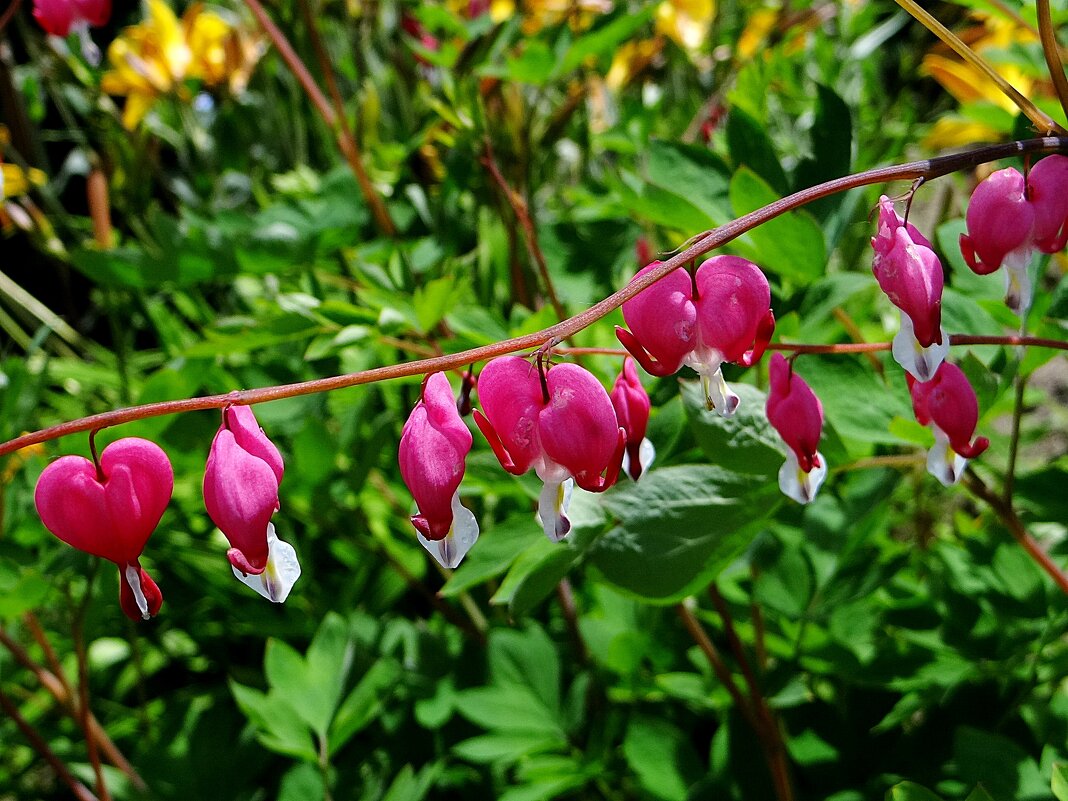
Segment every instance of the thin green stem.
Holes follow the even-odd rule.
[[[1046,137],[988,146],[956,154],[861,172],[799,191],[719,227],[695,236],[688,247],[581,313],[540,331],[452,354],[325,378],[257,389],[128,407],[82,418],[21,436],[0,444],[0,457],[26,446],[77,433],[151,417],[238,405],[249,405],[400,378],[457,369],[498,356],[544,346],[548,341],[559,341],[585,329],[684,264],[730,242],[763,223],[818,199],[857,187],[899,180],[932,179],[994,160],[1040,152],[1068,152],[1068,137]],[[870,343],[848,344],[832,346],[800,345],[780,346],[800,352],[863,352],[867,349],[886,349],[883,342],[879,348]],[[958,344],[1023,344],[1024,338],[960,336],[952,340]],[[1027,343],[1068,350],[1068,343],[1051,340],[1026,339]]]
[[[1012,502],[1022,420],[1024,396],[1027,379],[1021,372],[1022,362],[1022,357],[1014,381],[1015,388],[1009,449],[1004,486],[1002,495],[1007,504]]]

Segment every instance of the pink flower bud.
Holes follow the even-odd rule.
[[[399,462],[402,478],[415,499],[420,513],[411,518],[422,544],[445,567],[456,568],[478,537],[478,527],[473,515],[459,503],[458,489],[465,472],[465,459],[472,446],[472,435],[460,417],[447,376],[441,372],[430,375],[424,383],[422,396],[404,426],[399,447]]]
[[[978,274],[989,274],[999,269],[1007,258],[1029,261],[1032,233],[1035,222],[1035,209],[1026,197],[1024,176],[1017,169],[1007,168],[993,173],[976,187],[969,203],[966,216],[968,233],[960,236],[962,254],[971,269]]]
[[[89,27],[100,27],[108,22],[111,12],[111,0],[34,0],[33,15],[43,29],[49,34],[61,37],[65,37],[80,24]]]
[[[120,570],[120,602],[125,613],[132,619],[147,619],[157,613],[163,598],[154,581],[140,566],[139,558],[149,537],[158,524],[170,499],[173,488],[173,472],[166,454],[154,443],[138,438],[125,438],[111,444],[101,453],[99,474],[94,462],[79,456],[64,456],[52,463],[42,472],[35,491],[35,504],[45,527],[60,539],[78,549],[113,562]]]
[[[890,199],[883,195],[880,200],[879,224],[877,234],[870,241],[875,252],[872,269],[880,287],[901,313],[901,327],[894,339],[892,352],[896,361],[913,376],[922,381],[929,379],[948,353],[949,340],[941,326],[941,300],[943,288],[943,269],[927,239],[897,214]]]
[[[243,573],[257,575],[264,571],[268,558],[267,528],[272,516],[279,508],[279,486],[284,470],[281,455],[259,427],[253,412],[249,406],[230,406],[222,412],[223,421],[213,441],[207,462],[203,484],[205,507],[210,517],[227,538],[232,546],[227,555],[231,564]]]
[[[489,362],[480,375],[478,385],[481,411],[475,410],[474,419],[505,469],[518,476],[532,467],[546,485],[539,505],[541,519],[547,535],[555,541],[567,535],[570,525],[562,513],[568,489],[563,485],[569,478],[588,491],[601,492],[614,483],[619,471],[626,443],[625,431],[619,427],[609,395],[592,374],[577,365],[561,364],[542,369],[516,357],[502,357]]]
[[[1033,235],[1035,247],[1043,253],[1054,253],[1063,249],[1068,242],[1068,157],[1055,154],[1042,159],[1031,169],[1027,180],[1029,197],[1035,213],[1035,222]]]
[[[610,394],[610,398],[619,424],[626,433],[626,448],[623,468],[636,482],[655,456],[652,444],[645,436],[649,419],[651,404],[648,394],[640,382],[634,363],[631,359],[627,358]]]
[[[737,256],[715,256],[705,261],[692,277],[681,267],[622,305],[623,316],[631,331],[617,327],[616,334],[620,341],[648,373],[660,376],[670,375],[686,364],[698,372],[704,383],[708,406],[727,418],[736,410],[738,400],[723,380],[721,366],[724,361],[749,366],[759,360],[774,330],[774,316],[770,308],[770,288],[766,278],[756,265]],[[635,280],[659,264],[655,262],[636,274]]]
[[[936,446],[928,453],[928,471],[948,487],[958,481],[969,459],[976,458],[988,448],[989,440],[982,436],[972,441],[978,421],[978,402],[974,391],[964,373],[955,364],[944,362],[930,381],[917,383],[911,376],[907,376],[915,415],[918,422],[931,428],[936,438]]]
[[[787,461],[779,471],[780,487],[785,494],[801,503],[807,503],[814,498],[826,475],[827,467],[818,447],[823,425],[823,412],[821,402],[805,381],[793,371],[792,366],[780,353],[772,355],[769,367],[770,389],[766,404],[767,418],[788,446]]]

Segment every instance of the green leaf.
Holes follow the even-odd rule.
[[[559,656],[553,642],[536,623],[531,623],[522,631],[507,629],[495,629],[491,632],[487,646],[490,674],[495,684],[515,684],[530,687],[549,709],[558,714],[560,705],[560,667]]]
[[[339,707],[329,733],[330,753],[334,753],[346,744],[348,740],[375,720],[381,713],[393,690],[403,676],[403,670],[398,662],[391,658],[382,658],[373,664]]]
[[[992,797],[985,789],[982,785],[977,785],[966,798],[965,801],[995,801]],[[1068,801],[1068,795],[1064,798],[1058,798],[1058,801]]]
[[[454,571],[439,592],[442,597],[454,597],[503,573],[531,543],[532,530],[536,527],[528,513],[511,517],[481,533],[476,547],[472,549],[461,565]]]
[[[645,152],[646,161],[645,174],[649,183],[662,191],[674,194],[707,216],[707,222],[701,225],[720,225],[732,218],[732,212],[728,195],[730,173],[726,164],[708,149],[662,139],[653,139]],[[678,220],[669,223],[673,228],[679,225]]]
[[[852,136],[852,121],[849,107],[832,89],[822,84],[818,84],[814,122],[810,130],[811,148],[813,156],[799,163],[794,176],[794,189],[806,188],[848,174],[851,166]],[[820,213],[840,201],[840,196],[836,198],[824,198],[808,206],[817,210],[812,213]]]
[[[755,249],[756,261],[762,268],[789,278],[808,281],[823,275],[826,267],[826,250],[822,231],[811,215],[803,211],[791,211],[772,219],[746,233],[744,241],[751,242]],[[735,215],[740,216],[764,207],[779,199],[780,195],[756,173],[747,167],[740,167],[730,180],[729,196]]]
[[[754,118],[739,108],[732,108],[727,123],[726,130],[729,152],[736,171],[744,168],[763,179],[762,183],[768,184],[779,197],[789,192],[789,183],[766,129]],[[736,207],[735,211],[739,214],[745,213]],[[766,204],[760,203],[756,208]]]
[[[576,556],[567,543],[554,543],[543,537],[538,537],[530,541],[523,551],[514,561],[497,591],[490,599],[490,603],[496,605],[511,605],[520,589],[530,576],[543,573],[547,566],[557,565],[562,561],[570,561]],[[532,535],[536,528],[532,526]]]
[[[1055,762],[1052,767],[1051,782],[1051,787],[1054,797],[1059,801],[1068,801],[1068,763],[1060,762]]]
[[[319,761],[310,730],[293,711],[289,705],[259,691],[230,681],[230,689],[239,708],[257,729],[257,737],[267,749],[313,763]]]
[[[713,463],[727,470],[765,476],[775,476],[784,459],[784,447],[780,437],[771,426],[765,414],[766,394],[751,385],[736,384],[731,387],[741,400],[737,410],[729,420],[708,409],[700,382],[680,382],[684,408],[692,430],[699,445]]]
[[[617,17],[609,23],[581,36],[569,47],[554,74],[555,78],[566,75],[583,64],[592,56],[603,58],[614,54],[619,45],[627,40],[652,17],[655,7],[649,6],[634,13],[628,13]]]
[[[782,497],[773,481],[735,474],[713,465],[682,465],[653,470],[635,484],[618,485],[602,496],[602,506],[619,521],[615,528],[595,542],[589,554],[589,561],[609,583],[624,591],[656,603],[673,603],[703,586],[742,551],[769,514],[773,513]]]
[[[805,613],[815,588],[815,578],[811,564],[802,547],[788,546],[780,549],[774,560],[769,563],[762,560],[760,565],[761,569],[755,584],[756,595],[761,602],[792,619],[798,619]]]
[[[688,788],[701,776],[701,769],[689,737],[680,729],[667,721],[639,715],[633,718],[628,726],[623,745],[623,753],[629,767],[637,776],[642,787],[660,801],[686,801]]]
[[[910,419],[913,415],[906,383],[899,370],[889,370],[888,375],[891,380],[885,385],[870,366],[859,359],[840,355],[835,357],[805,356],[805,378],[822,402],[826,419],[830,421],[847,446],[851,446],[850,440],[867,443],[902,444],[902,439],[889,431],[890,423],[895,416]]]
[[[887,801],[942,801],[941,797],[920,785],[910,782],[901,782],[893,787],[887,794]]]
[[[496,733],[481,735],[463,741],[453,746],[453,752],[462,758],[477,764],[490,764],[499,762],[511,764],[528,755],[558,749],[561,744],[559,739],[554,737],[546,737],[538,733],[525,732],[519,733]]]
[[[534,691],[523,685],[509,684],[470,689],[460,693],[457,708],[461,715],[473,723],[489,730],[532,733],[564,743],[564,732],[556,715]]]

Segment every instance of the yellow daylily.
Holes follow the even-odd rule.
[[[670,38],[688,51],[698,50],[706,41],[716,9],[714,0],[663,0],[656,9],[656,31]]]
[[[1011,113],[1017,112],[1017,106],[988,76],[980,73],[962,61],[935,54],[929,54],[923,57],[922,69],[945,88],[961,104],[986,100]],[[1005,79],[1025,96],[1030,96],[1034,82],[1017,68],[1003,65],[998,71]]]
[[[953,116],[944,116],[935,123],[922,141],[923,146],[931,150],[940,150],[966,146],[981,142],[997,142],[1002,138],[1002,134],[990,125]]]
[[[124,95],[127,99],[123,114],[123,125],[129,129],[135,128],[159,97],[176,89],[180,92],[182,83],[186,78],[199,80],[209,87],[228,81],[233,91],[243,91],[253,68],[263,51],[262,39],[234,28],[218,14],[205,10],[202,4],[196,2],[188,8],[180,20],[163,0],[147,0],[147,17],[143,22],[125,29],[110,45],[107,56],[113,68],[103,76],[101,86],[107,94]]]

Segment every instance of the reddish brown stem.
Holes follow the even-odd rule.
[[[1068,79],[1065,74],[1064,65],[1061,60],[1061,54],[1052,20],[1049,0],[1037,0],[1036,9],[1040,38],[1043,48],[1044,55],[1062,110],[1068,119]]]
[[[0,34],[2,32],[13,18],[21,5],[21,0],[13,0],[0,18]]]
[[[376,191],[366,171],[358,145],[346,120],[342,109],[340,115],[335,111],[300,57],[296,52],[285,35],[275,24],[258,0],[244,0],[259,24],[297,80],[322,118],[335,134],[338,145],[358,182],[362,194],[378,227],[385,235],[392,237],[396,235],[396,228],[383,201]]]
[[[559,604],[576,651],[578,660],[582,664],[588,663],[589,656],[578,623],[578,616],[574,596],[574,592],[570,581],[565,577],[557,584],[557,593]]]
[[[985,485],[971,470],[965,473],[964,484],[974,495],[987,503],[1017,541],[1042,570],[1051,578],[1064,593],[1068,595],[1068,576],[1027,532],[1011,503]]]
[[[17,707],[4,692],[0,689],[0,708],[10,717],[26,738],[34,749],[51,767],[61,781],[68,786],[78,801],[101,801],[88,788],[75,777],[27,720],[22,716]]]
[[[0,457],[27,446],[72,434],[162,415],[221,408],[229,404],[248,405],[405,377],[461,368],[472,363],[523,350],[540,347],[549,341],[565,339],[588,327],[682,265],[729,242],[761,224],[815,200],[856,187],[898,180],[930,179],[993,160],[1037,152],[1068,152],[1068,138],[1048,137],[989,146],[962,153],[890,167],[879,168],[840,178],[800,191],[696,237],[690,246],[578,315],[540,331],[453,354],[303,382],[125,408],[86,417],[20,436],[0,445]],[[867,349],[887,349],[884,342],[878,347],[868,344],[847,344],[832,346],[802,345],[778,346],[799,352],[863,352]],[[954,344],[986,344],[1023,343],[1025,338],[969,336],[954,338]],[[1068,343],[1053,340],[1027,339],[1027,343],[1068,350]]]
[[[495,158],[491,144],[487,140],[482,162],[487,168],[500,189],[501,193],[512,209],[524,235],[524,239],[529,255],[537,267],[546,292],[559,320],[566,320],[566,312],[556,293],[544,255],[538,242],[537,233],[525,199],[510,186],[500,170]]]

